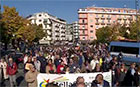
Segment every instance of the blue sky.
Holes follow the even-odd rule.
[[[82,8],[95,5],[95,6],[100,7],[108,7],[123,8],[125,4],[127,6],[125,7],[131,8],[135,8],[135,0],[0,0],[0,4],[3,6],[4,5],[8,6],[13,7],[13,6],[17,8],[17,10],[21,16],[25,17],[31,14],[39,12],[47,12],[53,15],[66,20],[69,24],[70,23],[74,21],[77,21],[78,19],[78,15],[77,10],[80,8]],[[140,6],[140,2],[139,0],[139,4]],[[2,10],[3,12],[3,7]]]

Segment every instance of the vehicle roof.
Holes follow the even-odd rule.
[[[121,42],[117,41],[113,41],[110,43],[110,47],[111,45],[116,46],[131,47],[136,47],[140,48],[140,42]]]

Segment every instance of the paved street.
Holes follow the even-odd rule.
[[[27,87],[27,84],[24,79],[24,74],[23,70],[18,70],[17,77],[16,82],[17,80],[17,84],[18,86],[16,87]],[[5,83],[6,87],[9,87],[10,85],[9,81],[8,79]]]

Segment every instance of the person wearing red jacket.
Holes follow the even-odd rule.
[[[7,74],[9,75],[10,83],[10,87],[12,87],[16,86],[16,78],[17,66],[15,62],[14,63],[12,58],[9,58],[9,61],[7,67]]]
[[[59,66],[58,64],[57,71],[57,73],[60,74],[64,74],[64,62],[62,60]]]

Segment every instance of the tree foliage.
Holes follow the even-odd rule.
[[[1,26],[2,42],[9,40],[7,41],[9,41],[14,38],[14,39],[18,39],[19,38],[23,40],[28,40],[29,42],[41,40],[39,39],[43,38],[44,35],[45,37],[45,33],[44,33],[42,28],[40,26],[34,25],[31,24],[30,21],[18,15],[20,14],[17,12],[15,7],[11,7],[11,8],[7,6],[2,7],[4,8],[4,10],[2,14],[0,15],[2,15],[2,19],[0,20],[1,24],[2,28]]]
[[[131,23],[128,28],[127,26],[126,28],[126,25],[117,24],[115,25],[103,27],[99,29],[96,31],[97,41],[100,42],[108,42],[116,40],[119,40],[120,38],[123,39],[121,38],[125,39],[136,40],[140,40],[140,19],[139,17],[137,23],[136,21]]]

